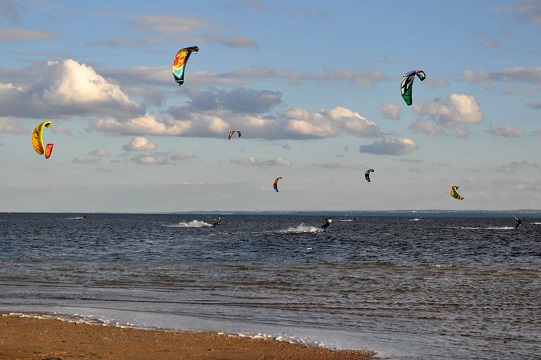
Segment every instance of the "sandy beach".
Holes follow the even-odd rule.
[[[300,344],[293,344],[276,340],[258,339],[214,333],[177,331],[146,330],[76,323],[72,322],[16,316],[0,316],[0,360],[56,360],[89,359],[132,359],[143,360],[158,359],[162,360],[173,359],[238,359],[277,359],[322,360],[345,359],[368,360],[374,358],[372,353],[367,351],[339,350],[338,351]]]

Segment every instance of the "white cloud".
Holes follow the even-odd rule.
[[[342,132],[348,133],[362,137],[377,137],[380,133],[379,127],[374,123],[368,120],[357,113],[342,107],[337,107],[330,110],[322,110],[318,113],[312,113],[305,109],[301,108],[294,108],[290,109],[283,114],[287,120],[286,125],[286,129],[290,132],[301,137],[314,138],[318,138],[333,137],[337,136]]]
[[[403,155],[408,154],[416,150],[418,146],[413,140],[407,138],[393,137],[389,137],[384,139],[378,140],[370,145],[361,145],[359,149],[360,153],[369,153],[379,155]]]
[[[415,131],[426,135],[431,137],[435,137],[441,134],[436,124],[432,121],[431,120],[417,119],[416,121],[409,126],[409,128]]]
[[[461,93],[453,93],[446,99],[439,98],[422,104],[413,106],[413,110],[419,115],[429,117],[435,123],[452,132],[458,137],[464,137],[468,135],[467,125],[482,122],[484,118],[479,105],[474,96]]]
[[[323,73],[313,73],[284,70],[279,70],[263,67],[250,67],[252,68],[232,71],[224,74],[220,74],[220,78],[224,77],[232,79],[240,80],[283,79],[287,80],[293,84],[300,84],[304,81],[324,82],[327,86],[331,82],[352,82],[359,85],[366,86],[372,85],[377,82],[393,80],[393,78],[384,74],[378,70],[369,70],[361,73],[356,70],[350,69],[325,68]]]
[[[138,164],[149,165],[168,165],[173,164],[173,162],[170,158],[166,156],[152,155],[140,155],[133,158],[132,161]]]
[[[39,41],[48,40],[57,37],[56,34],[44,31],[39,31],[23,29],[11,28],[0,27],[0,43],[12,42],[33,41]]]
[[[178,161],[182,161],[189,160],[195,158],[195,156],[181,153],[174,154],[168,153],[155,153],[151,155],[145,154],[139,155],[132,158],[132,161],[138,164],[147,165],[174,165]]]
[[[95,72],[91,67],[73,60],[69,59],[61,62],[48,62],[42,72],[36,83],[26,89],[10,84],[0,84],[0,109],[2,115],[26,117],[57,117],[77,115],[109,114],[115,116],[132,116],[142,111],[142,106],[135,103],[116,85]]]
[[[217,43],[225,46],[230,48],[249,49],[258,49],[259,47],[257,42],[244,35],[242,36],[238,36],[234,35],[229,38],[224,37],[217,34],[210,34],[204,37],[208,42]]]
[[[428,78],[424,80],[423,84],[428,87],[431,88],[448,88],[449,86],[449,84],[448,80],[439,78],[434,79],[430,78]]]
[[[189,160],[195,158],[195,155],[191,155],[183,153],[178,153],[170,156],[170,159],[174,161],[182,161]]]
[[[96,130],[113,133],[127,135],[156,135],[179,136],[196,136],[217,137],[221,136],[227,131],[228,127],[227,123],[220,118],[213,116],[200,116],[197,121],[187,120],[175,120],[168,116],[164,115],[158,116],[150,114],[146,114],[143,116],[123,121],[111,118],[103,119],[98,119],[93,126]]]
[[[395,103],[386,103],[388,104],[383,104],[380,108],[381,111],[384,116],[392,120],[398,120],[400,117],[400,113],[401,109],[400,105],[399,105]]]
[[[541,84],[541,66],[535,67],[515,67],[498,71],[481,71],[467,70],[462,73],[465,80],[485,87],[489,86],[494,82],[512,83],[521,82],[536,84]]]
[[[214,89],[203,91],[190,91],[189,94],[190,99],[189,104],[189,108],[197,111],[218,110],[227,110],[238,113],[254,114],[257,113],[264,113],[270,110],[274,107],[281,104],[282,100],[281,98],[282,94],[278,91],[260,90],[247,89],[243,87],[240,87],[229,90],[220,90]]]
[[[31,132],[25,129],[24,129],[18,120],[13,118],[7,117],[8,118],[0,117],[0,132],[5,133],[20,134],[29,133]]]
[[[133,105],[131,101],[122,91],[119,86],[111,83],[101,76],[96,73],[92,68],[84,64],[69,59],[62,62],[48,62],[46,73],[48,74],[46,78],[47,87],[43,89],[43,99],[48,103],[52,105],[67,105],[91,103],[91,104],[106,103],[126,104]]]
[[[350,164],[339,162],[341,163],[320,163],[312,164],[312,166],[331,170],[342,169],[359,171],[364,169],[364,167],[358,164]]]
[[[56,125],[51,127],[51,132],[57,134],[62,134],[70,137],[74,135],[72,131],[71,130],[58,125]]]
[[[532,169],[538,170],[541,169],[541,168],[535,161],[531,160],[524,160],[520,162],[512,162],[492,169],[493,171],[500,172],[507,172],[511,173],[520,172],[525,170]]]
[[[100,148],[91,152],[89,152],[89,156],[90,155],[97,157],[108,157],[111,155],[109,151],[103,148]]]
[[[123,146],[123,149],[129,151],[153,151],[157,149],[157,148],[156,144],[148,140],[147,138],[143,137],[135,137],[127,144]]]
[[[170,120],[160,121],[155,115],[149,114],[142,115],[143,116],[122,121],[111,118],[103,118],[96,121],[93,126],[97,130],[126,135],[168,135],[177,136],[187,134],[191,127],[191,121],[182,121]]]
[[[509,126],[505,126],[493,129],[490,130],[490,133],[500,136],[505,137],[524,137],[525,135],[523,131],[516,127],[511,125],[507,125]]]
[[[140,16],[132,20],[132,25],[139,29],[161,34],[178,37],[181,34],[186,34],[199,31],[220,30],[224,30],[230,27],[222,24],[214,23],[206,20],[207,17],[190,14],[192,15],[180,15],[176,16],[156,15]]]
[[[497,42],[489,40],[487,40],[482,43],[482,45],[483,47],[488,48],[499,48],[499,44]]]
[[[322,110],[317,113],[313,113],[303,108],[292,108],[279,115],[272,115],[265,118],[244,114],[240,114],[225,110],[204,111],[199,113],[186,111],[185,107],[169,111],[175,116],[163,114],[159,115],[147,114],[143,116],[124,120],[109,118],[98,119],[93,125],[94,129],[105,132],[126,135],[156,135],[202,137],[225,137],[231,129],[239,129],[250,138],[277,139],[313,139],[337,136],[342,133],[352,134],[361,137],[378,137],[380,133],[379,125],[367,120],[359,114],[344,108],[338,107],[330,110]],[[173,118],[185,116],[187,120],[177,120]]]
[[[273,159],[264,160],[262,159],[258,159],[254,157],[248,157],[248,158],[236,160],[231,160],[231,162],[239,165],[260,166],[258,167],[273,166],[292,166],[292,162],[290,160],[284,159],[280,157]]]
[[[96,163],[99,161],[96,159],[90,159],[87,157],[83,155],[81,155],[72,159],[71,163],[84,164],[91,164]]]

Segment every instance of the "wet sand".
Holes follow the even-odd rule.
[[[373,354],[367,351],[333,350],[300,344],[293,344],[275,340],[257,339],[223,334],[200,332],[148,330],[76,323],[64,321],[13,316],[0,316],[0,360],[57,360],[94,359],[179,360],[217,359],[246,360],[264,359],[333,360],[367,360],[374,359]]]

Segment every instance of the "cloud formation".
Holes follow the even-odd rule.
[[[360,153],[367,153],[379,155],[405,155],[410,153],[414,151],[418,148],[417,144],[412,140],[408,138],[394,137],[388,137],[383,139],[378,140],[373,143],[369,145],[361,145],[359,149]]]
[[[290,160],[284,159],[280,157],[272,159],[262,160],[264,159],[258,159],[254,157],[250,157],[236,160],[231,160],[232,163],[239,165],[245,165],[262,167],[271,166],[292,166],[292,162]]]
[[[0,43],[14,42],[33,41],[42,41],[51,39],[57,37],[57,35],[53,33],[44,31],[40,31],[23,29],[0,27]]]
[[[390,119],[393,120],[398,120],[400,117],[400,113],[401,109],[400,105],[399,105],[395,103],[386,103],[388,104],[383,104],[380,108],[380,110],[385,117]]]
[[[110,152],[107,150],[103,148],[99,148],[99,149],[89,152],[89,156],[90,155],[97,157],[107,157],[111,156]]]
[[[358,113],[342,107],[337,107],[330,110],[322,110],[318,113],[312,113],[305,109],[301,108],[294,108],[290,109],[283,114],[286,120],[286,129],[300,138],[321,138],[338,136],[341,132],[352,134],[361,137],[376,137],[380,136],[380,131],[379,126],[363,117]]]
[[[419,115],[433,122],[434,126],[438,126],[440,130],[452,132],[456,137],[466,137],[468,133],[467,125],[479,123],[483,121],[484,117],[481,111],[479,104],[474,96],[461,93],[453,93],[446,99],[439,98],[422,104],[413,106],[413,110]],[[417,124],[412,125],[412,129],[422,132],[428,135],[435,136],[434,127],[417,121]]]
[[[225,93],[200,92],[194,95],[187,106],[176,106],[161,114],[146,114],[142,116],[126,119],[117,119],[110,117],[101,118],[94,122],[93,128],[99,131],[117,134],[142,136],[151,135],[222,138],[232,129],[239,129],[250,138],[273,139],[314,139],[339,136],[344,133],[362,137],[380,137],[380,127],[363,117],[359,113],[340,107],[315,113],[300,107],[289,109],[279,114],[258,115],[258,112],[269,112],[273,106],[280,103],[280,94],[268,91],[252,91],[245,89],[236,89]],[[234,104],[241,99],[245,99],[245,104],[241,106]]]
[[[491,86],[493,82],[513,83],[520,82],[536,84],[541,84],[541,66],[535,67],[517,67],[496,71],[485,71],[465,70],[462,75],[465,80],[476,84],[480,86],[487,87]]]
[[[514,13],[518,14],[521,20],[525,20],[529,22],[532,22],[541,24],[541,2],[538,0],[524,0],[508,5],[497,6],[494,8],[498,11]]]
[[[189,93],[190,101],[188,103],[193,110],[197,111],[218,110],[218,109],[227,110],[238,113],[265,113],[282,102],[282,95],[279,91],[259,90],[249,89],[242,87],[229,90],[219,89],[200,91],[192,91]]]
[[[59,117],[77,115],[90,115],[109,114],[113,116],[132,116],[139,113],[143,110],[142,106],[134,102],[123,92],[119,86],[109,81],[94,71],[91,67],[73,60],[69,59],[61,62],[49,61],[41,73],[41,78],[27,89],[11,84],[0,84],[0,116],[33,117]]]
[[[154,135],[173,136],[218,137],[229,128],[223,120],[215,117],[208,117],[200,116],[197,121],[189,120],[176,120],[166,115],[160,115],[146,114],[142,116],[125,120],[120,120],[112,118],[99,118],[93,125],[94,129],[105,132],[126,135]]]
[[[195,158],[195,155],[182,154],[160,153],[155,153],[153,154],[146,154],[138,155],[132,158],[132,162],[142,165],[174,165],[178,161],[183,161]]]
[[[525,135],[523,131],[516,127],[511,125],[507,125],[509,126],[505,126],[493,129],[490,129],[490,133],[500,136],[505,137],[524,137]]]
[[[512,173],[524,171],[529,169],[533,169],[537,170],[541,169],[541,168],[535,161],[531,160],[524,160],[520,162],[516,162],[514,161],[509,163],[498,167],[492,168],[493,171],[500,172],[507,172]]]
[[[431,137],[435,137],[441,135],[442,135],[442,133],[434,122],[430,120],[420,119],[418,119],[410,125],[409,128],[415,131]]]
[[[147,33],[136,38],[115,38],[111,39],[94,41],[87,43],[88,46],[97,47],[130,48],[136,48],[144,46],[153,46],[168,43],[177,38],[180,33],[185,34],[185,41],[195,44],[206,43],[212,43],[219,44],[226,47],[236,49],[259,49],[258,43],[254,40],[245,35],[223,35],[230,27],[226,25],[206,21],[203,17],[194,15],[187,16],[172,16],[152,15],[150,16],[141,16],[136,18],[131,21],[132,26],[141,32]]]
[[[8,117],[0,117],[0,132],[5,133],[19,134],[30,133],[30,131],[24,128],[23,127],[18,120]]]
[[[156,144],[148,140],[147,138],[143,137],[134,137],[129,143],[123,146],[123,149],[127,151],[153,151],[157,149],[157,148]]]

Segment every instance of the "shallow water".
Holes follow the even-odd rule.
[[[205,215],[134,215],[92,214],[87,219],[71,214],[0,214],[0,310],[53,312],[106,322],[190,330],[205,330],[267,335],[334,348],[374,349],[382,358],[399,359],[519,359],[541,357],[541,219],[525,217],[522,227],[515,231],[513,217],[417,217],[400,216],[336,217],[326,232],[321,231],[322,218],[314,216],[222,216],[222,224],[212,228],[213,218]]]

